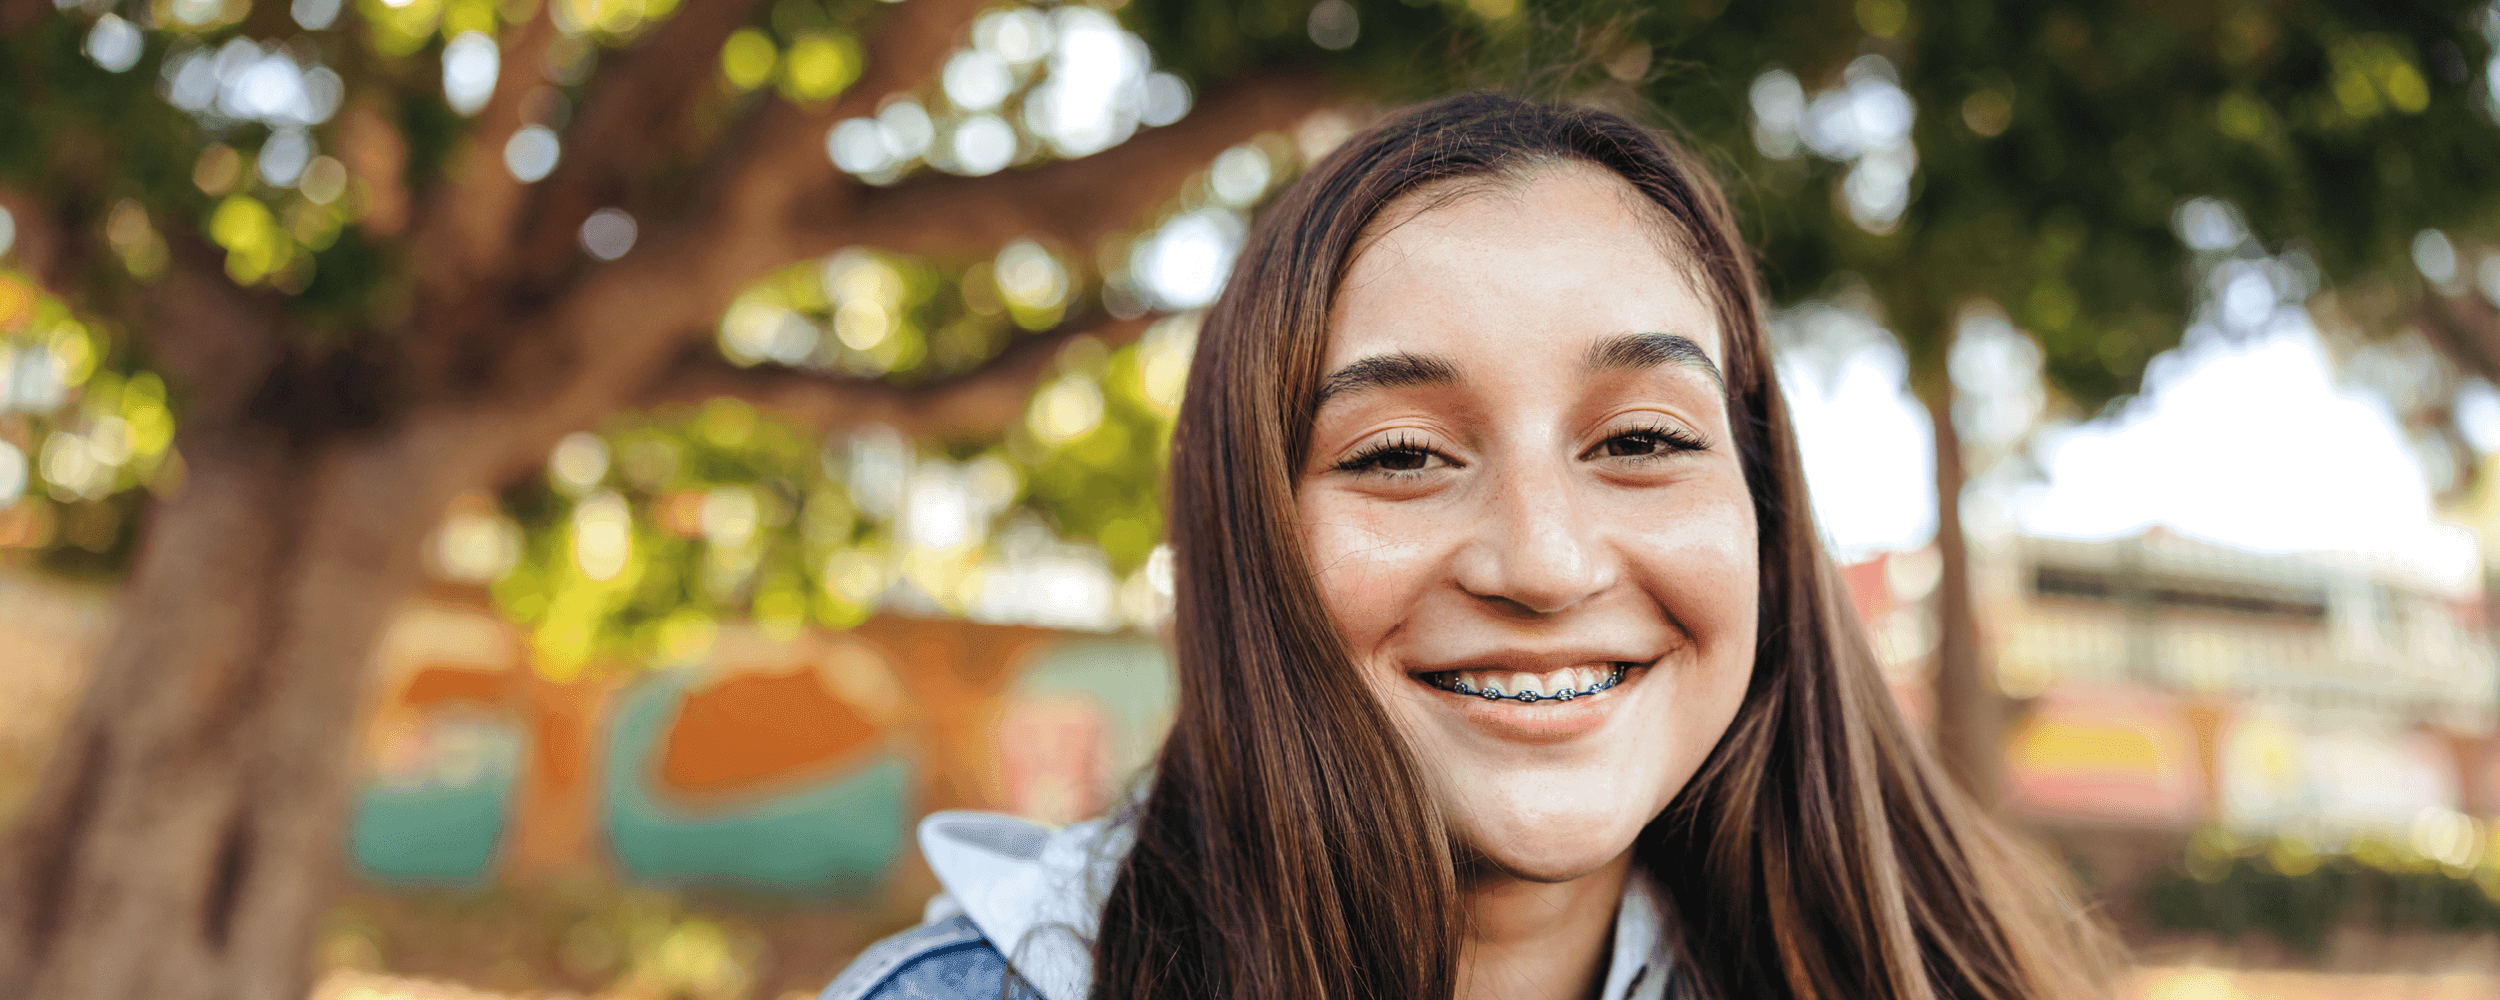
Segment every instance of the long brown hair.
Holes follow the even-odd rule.
[[[1223,295],[1206,318],[1173,441],[1170,523],[1179,576],[1174,635],[1181,688],[1175,724],[1133,817],[1136,842],[1113,884],[1095,945],[1094,998],[1450,998],[1455,990],[1464,908],[1454,847],[1417,767],[1324,612],[1296,522],[1296,471],[1306,458],[1331,301],[1358,242],[1385,204],[1431,183],[1507,176],[1541,163],[1582,162],[1611,170],[1657,206],[1665,238],[1691,263],[1726,332],[1728,409],[1758,521],[1760,627],[1752,680],[1736,717],[1698,773],[1638,840],[1635,857],[1673,899],[1683,979],[1706,996],[1918,999],[2070,996],[2095,988],[2095,936],[2041,865],[1953,790],[1898,714],[1816,536],[1788,410],[1772,373],[1754,267],[1720,190],[1693,156],[1669,139],[1608,112],[1481,93],[1446,98],[1389,120],[1348,141],[1294,183],[1253,231]]]

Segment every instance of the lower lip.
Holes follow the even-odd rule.
[[[1631,666],[1611,689],[1567,700],[1547,699],[1528,704],[1505,698],[1488,698],[1451,691],[1430,685],[1419,676],[1412,679],[1429,690],[1468,724],[1496,738],[1523,743],[1555,743],[1571,740],[1601,728],[1632,689],[1650,670],[1649,663]]]

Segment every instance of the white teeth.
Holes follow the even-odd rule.
[[[1455,671],[1445,675],[1446,680],[1434,683],[1460,693],[1498,699],[1524,700],[1530,702],[1545,700],[1567,700],[1574,697],[1593,695],[1615,678],[1620,668],[1615,664],[1561,668],[1541,674],[1522,672]]]

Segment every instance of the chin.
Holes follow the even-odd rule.
[[[1629,841],[1611,853],[1587,852],[1560,853],[1556,852],[1480,851],[1474,860],[1475,865],[1487,873],[1496,873],[1525,882],[1555,884],[1573,881],[1598,871],[1620,857],[1631,846]]]
[[[1633,822],[1620,807],[1588,812],[1542,813],[1527,816],[1514,812],[1459,817],[1456,831],[1474,853],[1476,864],[1525,881],[1544,883],[1569,882],[1607,866],[1631,848],[1646,822]]]

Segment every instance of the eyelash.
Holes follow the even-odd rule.
[[[1379,473],[1389,475],[1410,475],[1422,470],[1393,470],[1379,468],[1380,460],[1392,454],[1415,454],[1428,457],[1437,455],[1454,466],[1458,464],[1448,456],[1434,449],[1413,442],[1403,434],[1396,438],[1376,443],[1339,463],[1336,467],[1339,471],[1357,473]]]
[[[1663,424],[1651,424],[1630,429],[1612,436],[1591,449],[1591,454],[1616,441],[1631,439],[1646,440],[1655,443],[1657,450],[1650,455],[1618,456],[1638,460],[1653,459],[1686,452],[1706,451],[1711,446],[1709,442],[1691,431]]]
[[[1583,455],[1592,455],[1609,444],[1628,439],[1652,442],[1658,450],[1646,455],[1613,456],[1639,461],[1657,459],[1673,454],[1708,450],[1710,443],[1695,434],[1679,428],[1658,424],[1633,428],[1609,437]],[[1377,473],[1394,476],[1414,474],[1423,470],[1392,470],[1379,467],[1382,459],[1392,454],[1409,454],[1440,458],[1454,466],[1461,464],[1440,451],[1414,442],[1401,433],[1398,437],[1371,445],[1336,465],[1338,471],[1356,473]]]

